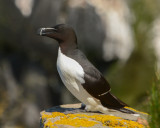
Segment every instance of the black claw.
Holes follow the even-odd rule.
[[[81,106],[80,110],[81,109],[85,109],[86,105],[82,103]]]

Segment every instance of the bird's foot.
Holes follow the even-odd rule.
[[[81,109],[85,109],[86,107],[87,106],[83,103],[82,102],[80,110]]]
[[[82,113],[86,113],[88,111],[85,109],[86,105],[82,103],[80,108],[74,108],[71,110],[67,110],[63,113],[65,114],[69,114]]]
[[[101,113],[101,112],[97,110],[94,106],[88,105],[86,105],[85,110],[88,112],[97,113]]]

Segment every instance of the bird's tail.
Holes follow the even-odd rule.
[[[130,114],[134,114],[134,112],[126,108],[123,107],[129,106],[128,105],[119,99],[115,96],[110,93],[107,93],[107,94],[100,97],[99,98],[101,102],[102,105],[108,108],[117,110],[121,112]]]

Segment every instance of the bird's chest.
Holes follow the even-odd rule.
[[[60,49],[59,49],[57,61],[57,69],[60,76],[63,82],[67,88],[71,91],[75,90],[75,89],[79,91],[79,88],[80,84],[84,83],[84,73],[83,68],[79,65],[78,61],[77,63],[74,59],[68,57],[61,52]]]

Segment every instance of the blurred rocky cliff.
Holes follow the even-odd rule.
[[[85,0],[10,0],[1,0],[0,3],[0,127],[7,128],[21,127],[34,128],[39,127],[39,112],[45,109],[56,105],[68,103],[78,102],[67,90],[62,83],[58,75],[56,68],[56,61],[58,44],[51,39],[44,37],[38,37],[36,34],[36,30],[41,27],[53,26],[60,23],[66,23],[72,25],[77,34],[80,49],[84,52],[92,63],[107,77],[112,88],[113,93],[127,103],[134,107],[142,109],[141,105],[139,103],[147,104],[147,92],[150,88],[154,74],[154,68],[156,61],[156,57],[159,58],[159,52],[160,48],[159,44],[160,40],[157,33],[160,33],[158,15],[159,15],[158,10],[160,4],[154,0],[155,4],[151,3],[147,0],[142,0],[140,3],[138,0],[132,1],[116,0],[99,0],[95,1]]]

